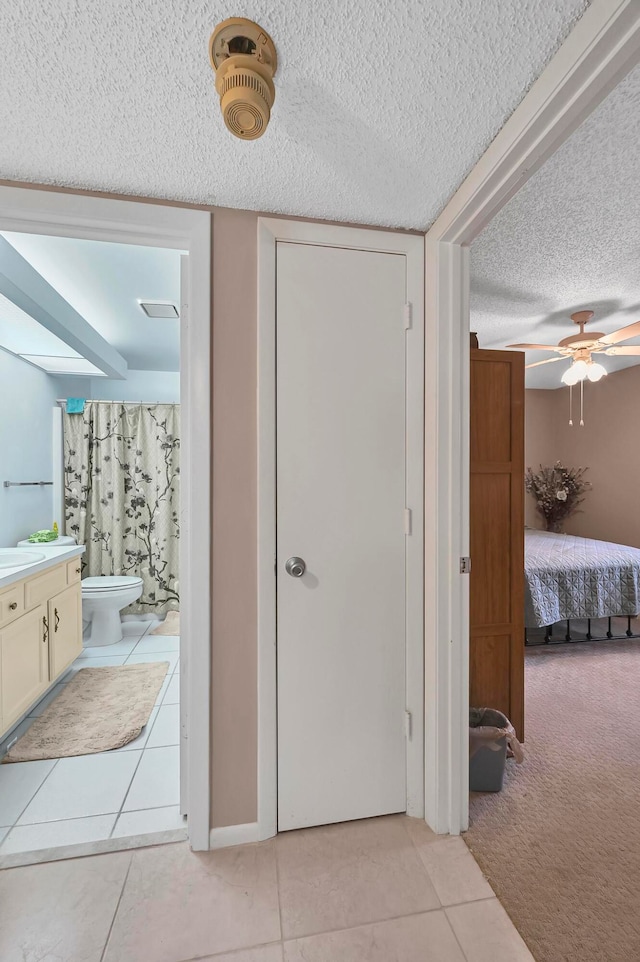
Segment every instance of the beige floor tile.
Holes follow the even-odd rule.
[[[435,841],[417,845],[418,852],[433,883],[441,903],[446,906],[483,899],[488,899],[494,896],[493,890],[482,874],[480,868],[461,837],[440,837]]]
[[[417,845],[426,844],[448,838],[449,836],[438,835],[429,828],[424,820],[407,816],[404,816],[402,820],[404,825],[413,841]]]
[[[134,853],[131,867],[105,955],[105,962],[177,962],[279,940],[280,934],[274,843],[269,842],[203,853],[192,853],[187,844],[159,846]]]
[[[41,962],[99,962],[131,859],[131,853],[123,852],[11,869],[0,872],[0,958],[6,962]]]
[[[426,911],[440,907],[437,896],[400,817],[387,817],[284,833],[277,837],[277,846],[283,937],[290,939]]]
[[[283,951],[281,943],[262,946],[214,956],[209,956],[204,959],[198,959],[197,962],[283,962]]]
[[[447,908],[446,914],[467,958],[468,962],[536,962],[500,903],[495,898],[487,901],[474,902]]]
[[[465,962],[464,957],[443,911],[435,911],[425,914],[411,916],[284,943],[284,962],[379,962],[453,962]]]

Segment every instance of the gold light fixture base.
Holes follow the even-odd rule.
[[[216,89],[220,97],[220,104],[226,126],[234,136],[244,140],[253,140],[262,136],[270,120],[270,113],[275,97],[273,78],[277,69],[277,53],[272,39],[258,24],[243,18],[229,18],[216,27],[209,40],[209,53],[211,65],[216,75]]]

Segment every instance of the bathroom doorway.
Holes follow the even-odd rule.
[[[0,216],[0,364],[12,375],[0,378],[0,393],[10,392],[14,405],[2,404],[0,433],[14,435],[5,462],[0,549],[25,551],[20,564],[0,569],[0,648],[7,659],[29,626],[34,652],[23,700],[1,698],[9,708],[0,713],[0,867],[187,838],[196,850],[209,847],[208,413],[209,397],[209,264],[210,218],[207,214],[116,201],[1,188],[4,216]],[[6,612],[1,603],[13,591],[19,607]],[[195,409],[198,413],[197,445],[193,443]],[[197,504],[198,527],[190,522]]]

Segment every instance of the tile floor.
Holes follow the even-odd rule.
[[[31,713],[0,746],[0,758],[16,734],[22,734],[80,668],[153,661],[169,661],[170,666],[148,724],[137,739],[118,750],[97,754],[43,761],[0,765],[0,865],[5,857],[52,848],[168,831],[184,831],[185,824],[179,813],[179,638],[148,634],[158,622],[131,620],[123,623],[124,640],[114,646],[86,648],[59,684],[36,705]]]
[[[10,869],[0,872],[0,958],[9,962],[34,959],[67,962],[325,962],[534,962],[461,838],[436,838],[423,823],[399,815],[287,833],[269,841],[205,853],[192,853],[186,842]]]

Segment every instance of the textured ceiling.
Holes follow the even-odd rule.
[[[586,7],[589,0],[408,0],[400,4],[382,0],[245,0],[239,7],[215,1],[105,0],[101,3],[78,0],[7,0],[1,5],[0,112],[0,177],[380,225],[426,229],[509,116]],[[214,25],[231,14],[254,18],[272,34],[279,54],[276,101],[270,127],[261,140],[249,144],[233,139],[222,123],[206,46]]]
[[[640,172],[637,147],[640,142],[640,66],[615,89],[604,102],[501,211],[471,249],[471,321],[482,346],[496,348],[514,342],[557,343],[561,338],[577,331],[568,315],[579,309],[593,309],[592,329],[609,332],[640,319]],[[527,371],[527,387],[557,388],[567,363],[562,361]],[[640,357],[626,359],[607,357],[598,359],[610,372],[640,362]],[[540,352],[527,352],[527,364],[553,355]],[[640,344],[639,338],[624,344]]]
[[[86,321],[113,347],[125,358],[131,370],[179,371],[179,319],[155,319],[146,317],[137,300],[170,300],[180,309],[180,252],[170,250],[51,236],[3,232],[3,236]]]

